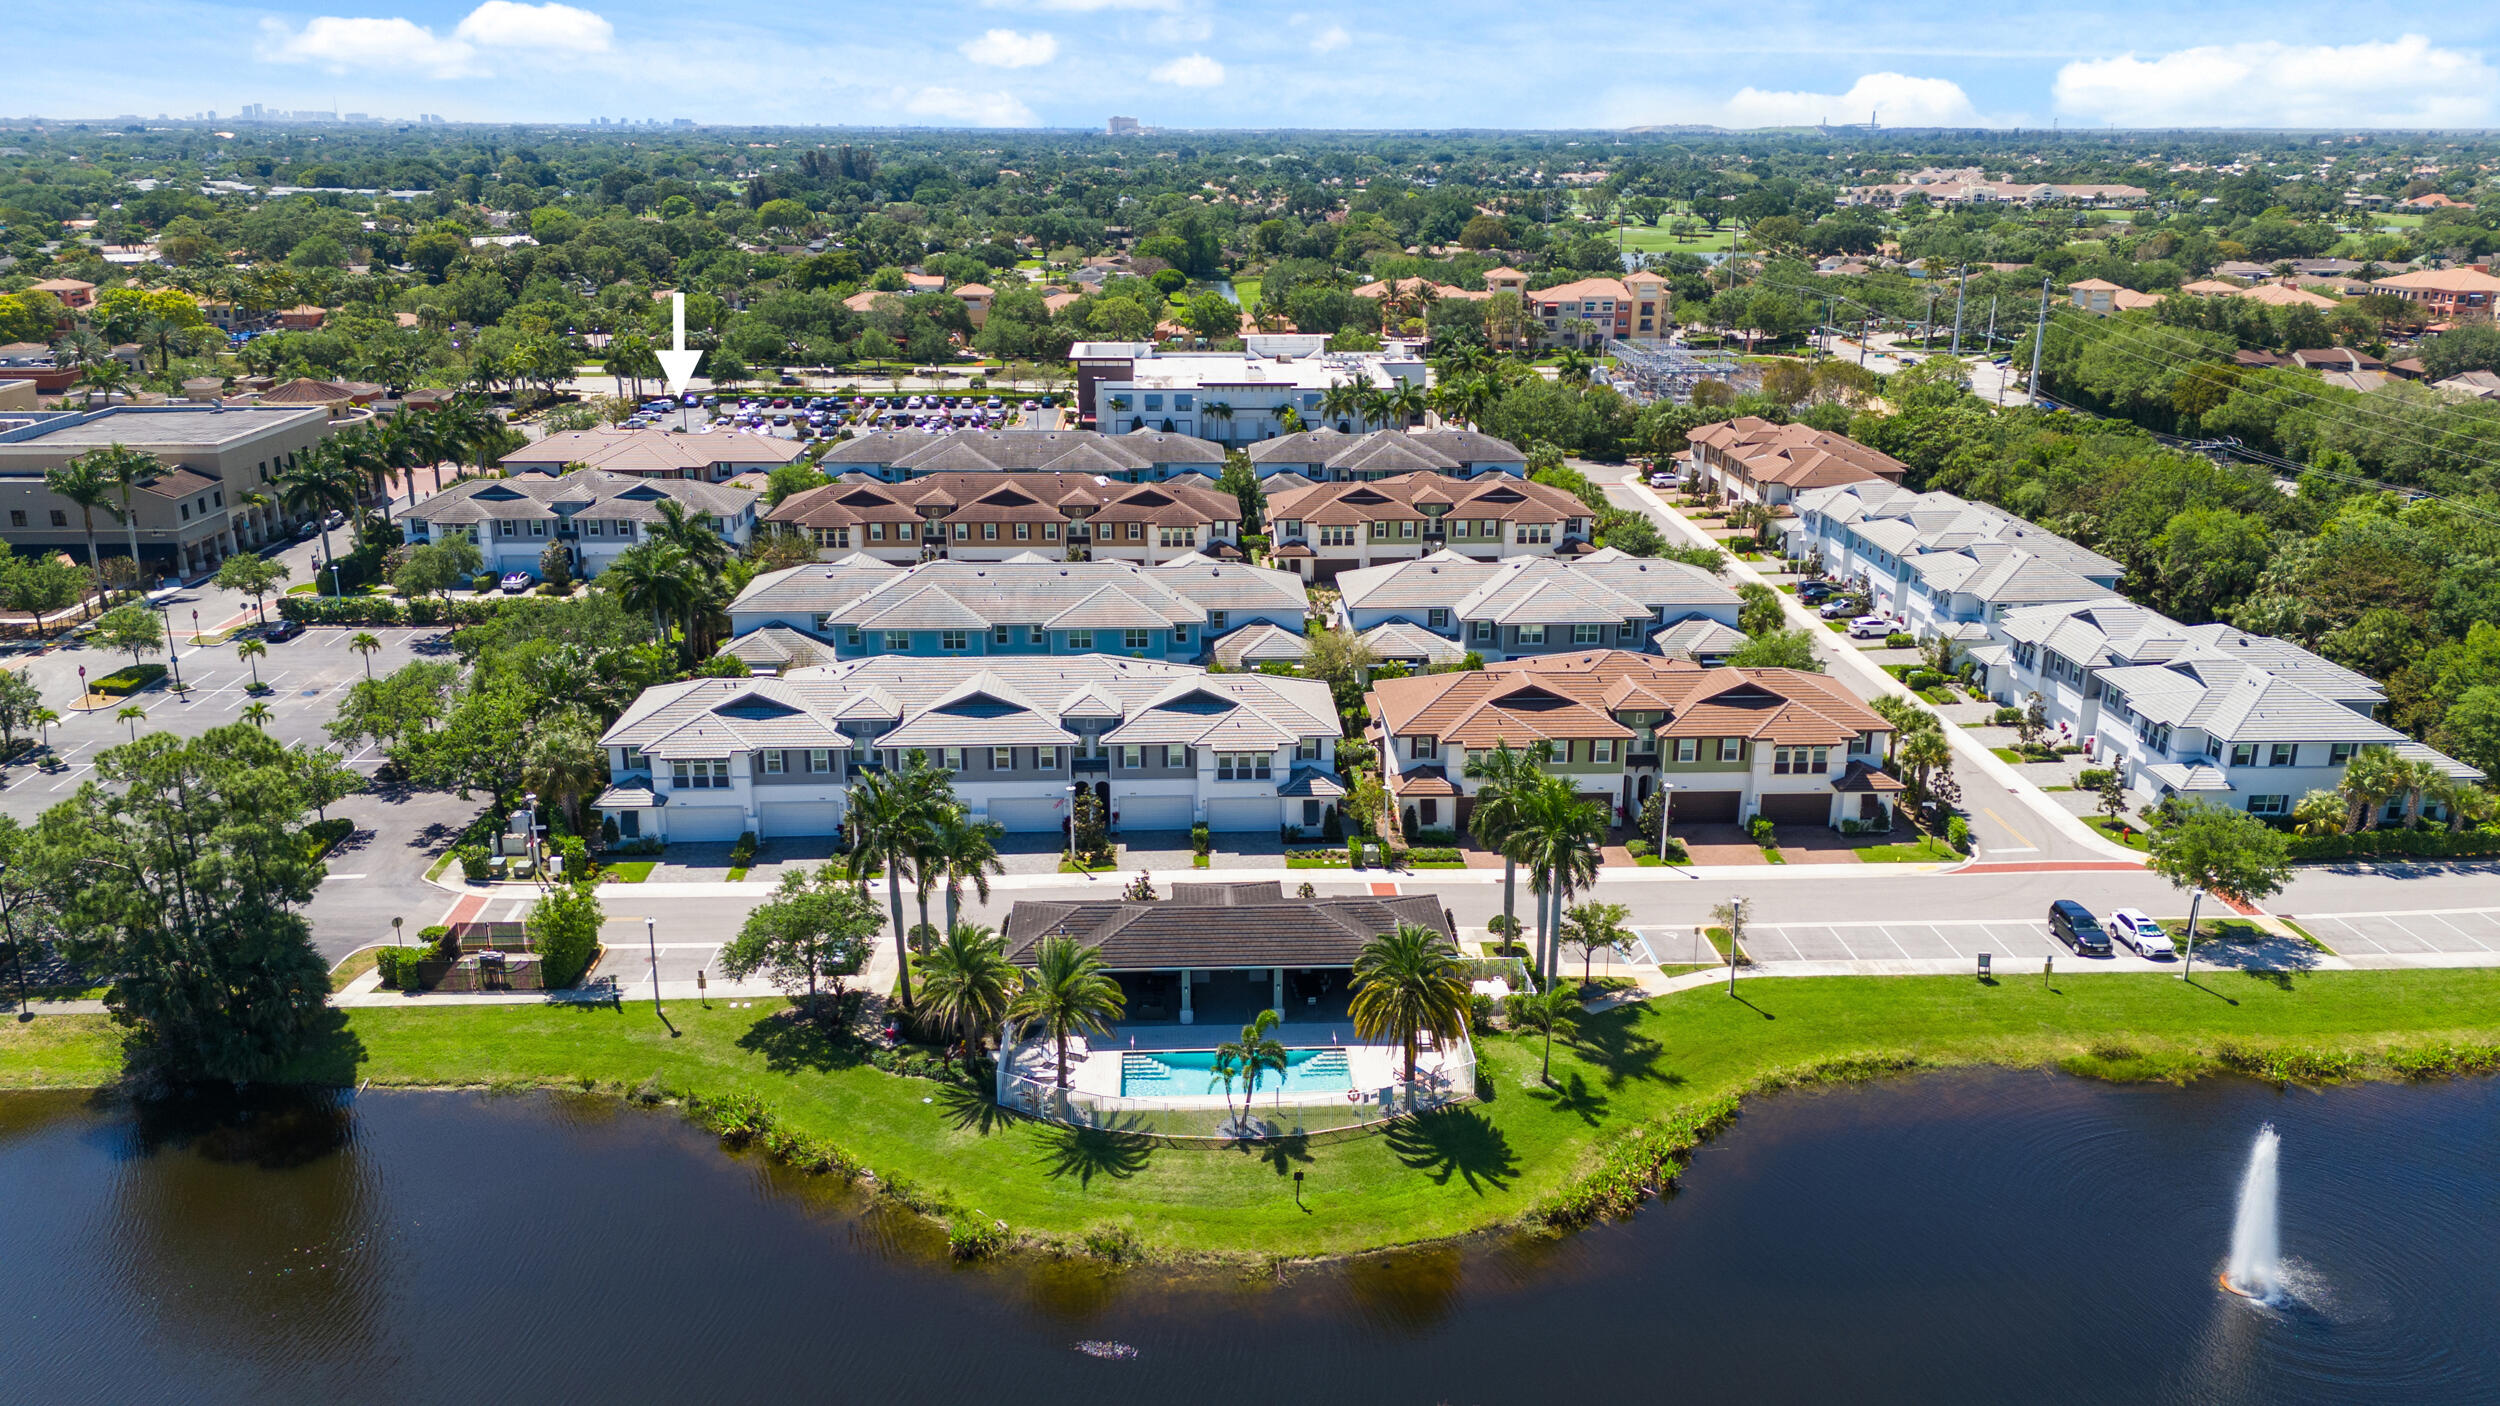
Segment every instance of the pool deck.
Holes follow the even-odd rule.
[[[1165,1108],[1220,1107],[1228,1104],[1221,1083],[1208,1095],[1161,1095],[1130,1100],[1123,1095],[1122,1056],[1129,1052],[1210,1050],[1239,1035],[1231,1025],[1182,1025],[1166,1022],[1118,1024],[1108,1036],[1070,1043],[1070,1090],[1096,1101],[1118,1101]],[[1289,1049],[1345,1048],[1354,1088],[1377,1091],[1399,1080],[1403,1053],[1395,1046],[1359,1042],[1349,1021],[1281,1024],[1272,1036]],[[1021,1042],[1004,1057],[1007,1073],[1055,1084],[1054,1048],[1046,1038]],[[1297,1104],[1347,1101],[1345,1091],[1315,1090],[1285,1093],[1272,1073],[1263,1078],[1258,1102]],[[1439,1069],[1445,1056],[1427,1047],[1418,1058],[1419,1075]]]

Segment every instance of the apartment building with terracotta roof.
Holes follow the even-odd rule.
[[[1501,475],[1465,481],[1430,471],[1370,481],[1328,482],[1270,496],[1267,511],[1275,560],[1311,581],[1330,581],[1340,572],[1418,558],[1446,550],[1477,560],[1568,554],[1590,550],[1593,518],[1585,503],[1559,488]]]
[[[1000,561],[1032,552],[1054,559],[1120,561],[1154,566],[1194,552],[1225,560],[1239,560],[1239,500],[1194,478],[1177,483],[1128,483],[1084,472],[943,472],[890,483],[859,474],[793,495],[767,514],[776,529],[806,533],[826,561],[858,553],[902,566],[926,560]]]
[[[2500,297],[2500,280],[2481,268],[2461,267],[2436,270],[2421,270],[2372,281],[2372,289],[2378,292],[2389,293],[2418,305],[2425,317],[2435,321],[2492,320],[2496,299]]]
[[[1884,769],[1892,738],[1891,724],[1825,675],[1792,670],[1716,668],[1618,650],[1599,649],[1490,665],[1485,670],[1378,680],[1365,695],[1369,739],[1379,751],[1395,806],[1425,827],[1464,825],[1480,783],[1465,774],[1469,756],[1500,746],[1551,748],[1545,771],[1568,778],[1583,797],[1605,806],[1615,824],[1626,824],[1661,786],[1670,786],[1669,826],[1746,822],[1760,814],[1779,824],[1890,826],[1892,799],[1902,785]]]
[[[1741,501],[1783,505],[1806,491],[1862,482],[1901,483],[1908,469],[1902,462],[1847,437],[1796,423],[1780,424],[1755,416],[1745,416],[1688,430],[1693,467],[1708,489]]]
[[[1673,331],[1670,288],[1662,274],[1638,269],[1619,278],[1591,278],[1523,292],[1530,322],[1545,343],[1594,348],[1611,339],[1639,342],[1664,341]]]

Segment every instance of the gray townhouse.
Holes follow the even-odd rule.
[[[401,520],[411,546],[462,536],[480,547],[488,572],[541,575],[541,556],[549,545],[565,546],[574,576],[594,579],[626,549],[648,539],[666,504],[672,503],[719,535],[735,552],[743,550],[755,534],[760,504],[758,495],[740,488],[688,478],[664,478],[602,470],[581,470],[560,477],[531,472],[460,483],[402,512]]]
[[[1415,560],[1341,573],[1333,623],[1362,635],[1385,658],[1411,658],[1426,635],[1494,661],[1597,648],[1655,652],[1663,647],[1662,634],[1679,641],[1691,631],[1675,632],[1676,627],[1699,620],[1734,629],[1740,598],[1707,571],[1681,562],[1630,556],[1612,548],[1573,558],[1527,557],[1485,562],[1448,550]]]

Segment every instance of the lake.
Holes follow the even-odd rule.
[[[558,1095],[387,1093],[142,1115],[73,1095],[0,1096],[0,1400],[36,1402],[961,1402],[1008,1390],[1027,1403],[1220,1401],[1494,1403],[1599,1399],[1875,1403],[2465,1403],[2500,1397],[2500,1084],[2486,1081],[2299,1091],[2224,1080],[2189,1089],[2113,1087],[2044,1074],[1941,1075],[1765,1100],[1698,1157],[1683,1191],[1628,1222],[1557,1241],[1501,1238],[1290,1273],[1282,1283],[1116,1271],[1065,1261],[957,1269],[927,1225],[718,1147],[671,1114]],[[2302,1301],[2271,1311],[2215,1290],[2250,1138],[2268,1120],[2282,1132],[2283,1239]],[[1073,1347],[1100,1338],[1135,1346],[1134,1359],[1101,1361]]]

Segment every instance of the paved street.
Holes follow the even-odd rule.
[[[2384,957],[2415,958],[2434,956],[2477,957],[2500,962],[2500,909],[2462,908],[2412,911],[2302,914],[2297,918],[2302,927],[2342,955],[2358,958]]]

